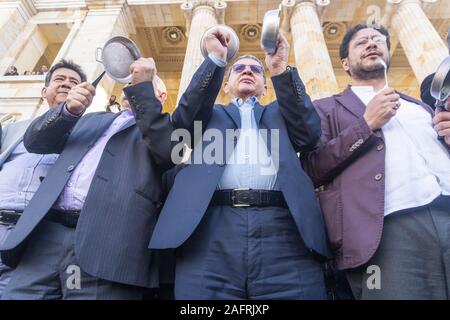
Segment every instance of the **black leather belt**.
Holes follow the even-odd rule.
[[[210,206],[222,206],[245,207],[266,207],[271,206],[282,207],[287,208],[287,204],[281,191],[265,190],[260,190],[243,188],[241,189],[233,189],[221,190],[215,191],[211,200]]]
[[[20,217],[23,211],[13,210],[0,209],[0,224],[5,225],[11,225],[16,224]]]
[[[62,210],[50,209],[46,216],[45,215],[45,220],[55,222],[63,225],[69,228],[75,228],[77,224],[79,216],[80,216],[80,211],[64,211]]]

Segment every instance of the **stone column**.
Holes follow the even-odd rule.
[[[17,41],[20,37],[23,46],[27,39],[22,37],[24,31],[29,21],[37,12],[32,1],[24,0],[17,0],[15,1],[4,1],[0,2],[0,59],[2,62],[0,66],[0,74],[3,75],[3,74],[9,66],[9,63],[14,61],[11,56],[10,50],[12,46],[17,46],[19,45]],[[27,31],[29,31],[30,25],[29,27]]]
[[[308,93],[313,100],[316,99],[326,97],[338,92],[338,87],[331,61],[322,31],[322,28],[315,3],[310,1],[296,0],[284,0],[282,3],[283,11],[292,12],[290,19],[290,25],[292,36],[293,48],[295,55],[296,66],[305,85]]]
[[[448,57],[448,50],[445,44],[423,11],[421,5],[422,0],[402,0],[398,5],[397,9],[392,18],[391,27],[397,35],[406,55],[416,77],[419,83],[427,76],[435,71],[444,58]]]
[[[86,73],[88,81],[93,81],[104,69],[103,65],[95,60],[96,47],[103,47],[107,40],[114,36],[123,36],[127,37],[136,32],[135,27],[128,11],[124,0],[116,1],[111,5],[101,2],[93,0],[86,1],[88,5],[88,11],[81,25],[78,25],[76,20],[72,31],[67,38],[60,51],[57,58],[64,58],[72,60],[76,63],[81,65]],[[101,82],[97,85],[96,95],[92,104],[88,111],[104,111],[104,108],[114,87],[114,82],[105,75]]]
[[[226,7],[226,3],[224,1],[216,0],[214,1],[198,0],[191,1],[187,0],[181,6],[181,8],[184,12],[186,19],[188,42],[181,77],[177,100],[178,102],[191,80],[193,75],[203,61],[204,59],[200,50],[200,41],[205,31],[210,27],[219,23],[223,23],[224,11]]]

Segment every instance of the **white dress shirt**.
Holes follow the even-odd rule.
[[[438,139],[438,135],[433,126],[431,115],[422,106],[400,98],[401,105],[395,116],[381,128],[384,135],[386,148],[385,165],[385,215],[401,210],[421,206],[428,204],[441,194],[450,196],[450,157],[448,152]],[[367,105],[376,94],[372,87],[359,87],[351,86],[352,91]]]

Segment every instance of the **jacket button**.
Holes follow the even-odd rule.
[[[379,151],[383,150],[384,146],[385,145],[381,144],[377,146],[377,150]]]
[[[383,175],[381,173],[377,173],[379,174],[376,174],[374,178],[375,178],[376,181],[378,181],[382,179]]]
[[[75,166],[74,165],[70,165],[67,169],[68,172],[72,172],[74,170]]]

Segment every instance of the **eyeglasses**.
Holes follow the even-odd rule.
[[[232,67],[232,71],[238,73],[244,72],[243,71],[247,68],[245,67],[249,66],[251,71],[252,72],[255,74],[263,74],[264,72],[264,70],[262,66],[258,65],[254,65],[238,64],[234,64]]]
[[[355,41],[355,45],[358,46],[362,46],[367,45],[367,44],[369,41],[370,40],[374,41],[376,44],[385,44],[387,41],[387,37],[383,35],[376,35],[369,37],[370,36],[362,37],[360,38]]]

